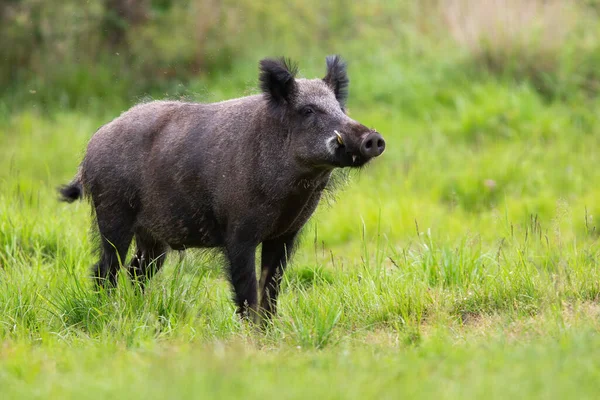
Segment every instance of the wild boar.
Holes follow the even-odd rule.
[[[255,319],[268,318],[275,313],[281,278],[299,233],[317,206],[335,168],[359,168],[384,151],[386,142],[379,133],[362,125],[348,116],[345,109],[349,83],[345,62],[338,56],[327,56],[326,75],[321,79],[296,79],[297,67],[285,59],[263,59],[260,63],[260,94],[209,104],[173,101],[155,101],[135,106],[98,130],[89,142],[85,156],[73,181],[59,190],[64,201],[71,202],[84,196],[91,199],[100,238],[100,258],[93,268],[93,277],[98,285],[115,285],[117,272],[134,237],[137,247],[135,255],[127,267],[131,277],[142,286],[163,265],[168,249],[205,248],[221,248],[228,263],[228,272],[239,314]],[[262,243],[260,284],[255,273],[255,250]]]

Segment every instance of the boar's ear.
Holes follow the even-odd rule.
[[[282,107],[290,102],[293,97],[296,93],[297,89],[295,78],[297,71],[297,66],[287,59],[282,58],[280,59],[264,59],[260,61],[260,87],[273,110],[284,110]]]
[[[327,70],[327,74],[323,79],[333,91],[341,107],[344,108],[346,100],[348,96],[348,90],[349,80],[346,69],[346,64],[340,56],[336,55],[331,55],[326,57]]]

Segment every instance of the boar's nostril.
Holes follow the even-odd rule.
[[[384,151],[385,147],[385,142],[381,135],[376,132],[371,132],[364,138],[362,144],[361,142],[360,151],[361,155],[369,158],[378,156]]]

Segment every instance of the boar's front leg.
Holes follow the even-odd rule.
[[[229,264],[229,273],[234,292],[234,297],[237,307],[237,311],[243,318],[256,319],[257,303],[257,283],[255,267],[255,262],[256,244],[247,241],[236,239],[232,239],[226,246],[226,254]]]
[[[260,295],[260,314],[267,318],[271,318],[276,312],[277,300],[283,273],[293,251],[297,232],[292,234],[286,235],[276,239],[264,241],[262,245],[261,264]]]

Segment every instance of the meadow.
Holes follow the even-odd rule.
[[[370,398],[596,398],[600,388],[600,273],[599,269],[600,183],[600,125],[594,71],[600,50],[600,36],[594,24],[574,27],[551,46],[538,44],[556,37],[555,10],[540,8],[531,12],[548,25],[529,35],[505,36],[483,48],[453,30],[452,12],[445,20],[454,38],[441,41],[430,19],[420,19],[418,10],[398,9],[396,16],[409,15],[409,26],[390,32],[365,23],[352,41],[332,42],[310,51],[289,37],[236,59],[229,67],[150,89],[138,87],[101,91],[112,75],[66,63],[67,74],[23,79],[0,97],[0,389],[1,398]],[[196,251],[169,254],[166,266],[142,295],[122,274],[115,293],[94,293],[88,274],[95,257],[90,233],[90,206],[86,203],[60,204],[55,187],[71,180],[93,131],[131,105],[148,97],[216,101],[257,92],[257,58],[285,51],[299,62],[302,76],[322,76],[325,56],[333,48],[348,59],[350,80],[349,115],[381,132],[387,140],[387,151],[364,170],[350,173],[348,180],[324,200],[306,228],[300,246],[284,278],[278,316],[262,331],[236,317],[220,256]],[[383,18],[394,7],[383,1],[371,1],[373,18]],[[480,33],[489,24],[480,15]],[[517,42],[530,35],[539,41]]]

